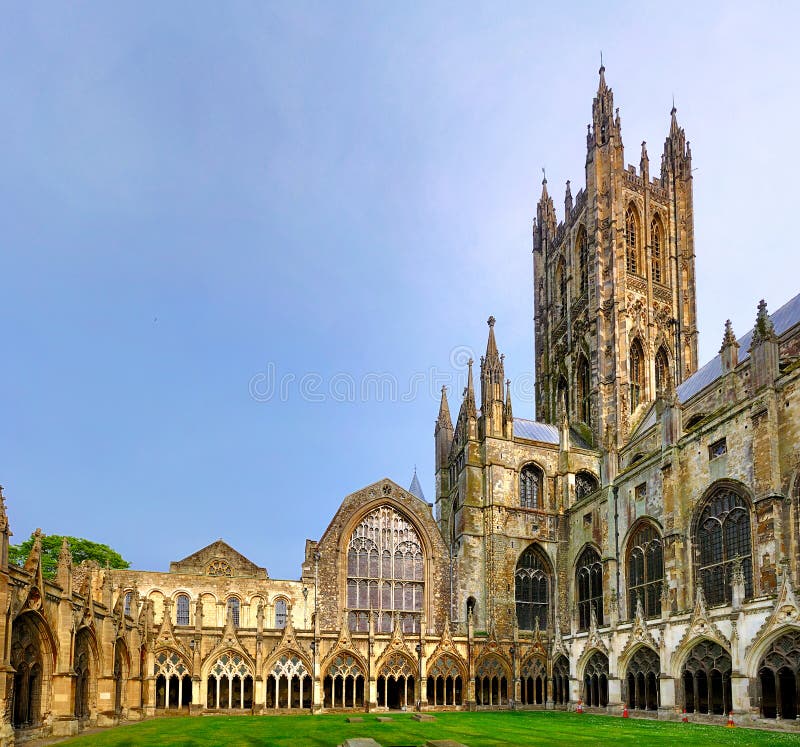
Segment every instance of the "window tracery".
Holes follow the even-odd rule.
[[[580,555],[577,565],[576,574],[576,583],[578,591],[579,630],[588,630],[590,623],[592,610],[594,610],[599,624],[603,624],[603,570],[598,553],[592,547],[587,546]]]
[[[645,617],[653,617],[661,614],[661,594],[664,576],[663,547],[661,536],[654,526],[643,522],[630,538],[627,563],[628,599],[629,615],[631,619],[635,616],[637,599],[641,599]]]
[[[587,471],[579,471],[576,475],[575,479],[576,499],[579,500],[588,495],[596,491],[599,487],[599,483],[596,477]]]
[[[607,656],[600,651],[595,651],[587,663],[584,672],[584,698],[587,706],[604,707],[608,704],[608,687],[609,665]]]
[[[580,295],[582,296],[588,292],[589,278],[589,259],[588,244],[585,231],[581,228],[578,237],[578,252],[580,279]]]
[[[14,670],[11,712],[11,719],[13,728],[22,728],[37,725],[41,719],[43,668],[42,648],[39,634],[35,627],[26,617],[14,619],[12,637],[10,663]]]
[[[709,640],[704,640],[694,646],[683,668],[682,679],[684,694],[684,706],[687,712],[709,713],[723,715],[730,710],[732,702],[731,677],[732,664],[730,654],[717,643]]]
[[[542,499],[543,489],[543,472],[538,466],[532,464],[524,466],[520,474],[520,506],[526,508],[541,508],[543,503]]]
[[[369,614],[374,612],[377,632],[391,632],[393,624],[393,615],[398,614],[403,632],[418,632],[424,596],[424,565],[421,540],[412,523],[391,506],[383,505],[366,515],[353,532],[348,546],[347,563],[347,602],[350,630],[365,632],[369,629]]]
[[[764,718],[775,718],[795,721],[799,713],[798,704],[800,673],[800,632],[795,630],[787,633],[773,641],[762,658],[758,675],[761,688],[761,713]]]
[[[631,413],[635,410],[643,400],[644,388],[644,355],[641,343],[638,339],[635,339],[630,348],[630,401]]]
[[[631,708],[638,710],[657,710],[660,703],[660,658],[657,652],[646,646],[642,646],[636,651],[627,668],[626,686],[627,688],[626,701]]]
[[[493,655],[489,655],[480,660],[476,669],[475,684],[475,693],[477,705],[490,706],[506,704],[508,699],[508,689],[507,670],[499,658]]]
[[[698,547],[698,579],[703,588],[709,606],[731,602],[731,582],[735,571],[741,568],[745,589],[745,596],[749,598],[753,593],[751,532],[749,504],[731,488],[722,487],[713,494],[704,507],[697,522],[695,540]]]
[[[515,575],[515,589],[517,622],[520,630],[534,630],[537,620],[541,630],[547,629],[549,621],[550,591],[552,575],[549,563],[538,547],[531,545],[522,553],[517,564]]]
[[[667,391],[670,377],[669,370],[669,362],[667,352],[661,345],[655,359],[655,368],[656,392],[662,392]]]
[[[460,667],[455,657],[446,654],[439,656],[428,670],[428,679],[427,683],[428,695],[428,701],[435,706],[444,705],[463,705],[463,683]]]
[[[638,222],[636,212],[632,205],[628,207],[625,216],[625,229],[626,261],[627,271],[634,274],[639,274],[640,270],[638,252]]]
[[[232,624],[235,628],[238,628],[240,624],[240,600],[236,597],[230,597],[227,602],[227,609],[229,617],[231,618]]]
[[[578,362],[576,379],[577,387],[577,398],[579,410],[578,417],[587,425],[591,425],[591,383],[590,366],[584,355],[581,355]]]
[[[207,575],[212,576],[227,577],[231,577],[233,574],[231,565],[222,559],[214,559],[209,564],[207,568]]]

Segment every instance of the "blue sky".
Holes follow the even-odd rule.
[[[3,364],[0,368],[0,472],[16,542],[36,529],[106,541],[140,568],[158,570],[221,536],[277,577],[298,577],[306,538],[319,538],[345,495],[386,475],[407,486],[416,463],[428,500],[433,500],[433,428],[441,383],[451,382],[451,408],[458,409],[465,351],[483,352],[490,313],[516,394],[515,415],[532,418],[533,337],[530,227],[544,167],[560,215],[565,180],[583,184],[585,141],[601,48],[620,112],[627,162],[638,163],[641,140],[647,140],[651,163],[659,163],[673,96],[693,150],[701,361],[716,354],[727,317],[740,337],[752,325],[761,296],[773,311],[799,290],[795,224],[798,106],[797,5],[726,3],[568,3],[181,3],[14,4],[6,6],[0,36],[0,192]]]

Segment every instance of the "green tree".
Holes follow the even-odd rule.
[[[76,565],[87,559],[96,561],[102,567],[121,569],[129,568],[131,564],[118,553],[107,545],[98,543],[82,538],[66,537],[69,544],[73,564]],[[51,578],[55,576],[59,555],[64,537],[60,535],[41,535],[42,554],[42,570],[44,578]],[[29,539],[18,545],[9,545],[9,562],[22,566],[29,555],[34,543],[34,534]]]

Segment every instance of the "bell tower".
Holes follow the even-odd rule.
[[[691,151],[673,105],[669,132],[662,156],[660,173],[652,178],[646,143],[642,141],[639,166],[625,165],[620,115],[601,65],[597,93],[592,104],[592,121],[587,127],[585,185],[574,198],[567,181],[563,220],[558,223],[545,178],[533,225],[536,398],[537,419],[557,425],[564,408],[569,421],[596,445],[611,436],[617,444],[628,437],[659,392],[676,386],[697,369],[697,349]]]

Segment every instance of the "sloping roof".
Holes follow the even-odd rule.
[[[681,384],[676,389],[679,400],[685,402],[717,379],[722,375],[721,356],[717,355]],[[800,322],[800,293],[790,300],[770,316],[777,335],[779,336]],[[752,335],[752,329],[738,340],[739,346],[739,359],[740,363],[748,358]]]
[[[412,494],[419,499],[423,501],[426,501],[421,485],[418,479],[416,468],[415,468],[413,476],[412,481],[408,490]]]
[[[556,426],[535,421],[519,418],[514,418],[514,425],[513,430],[514,436],[531,440],[557,445],[559,442],[559,432]]]
[[[229,563],[235,576],[267,576],[266,569],[258,566],[223,540],[220,539],[178,561],[173,561],[170,565],[170,572],[177,573],[205,573],[206,566],[212,559],[223,559]]]

